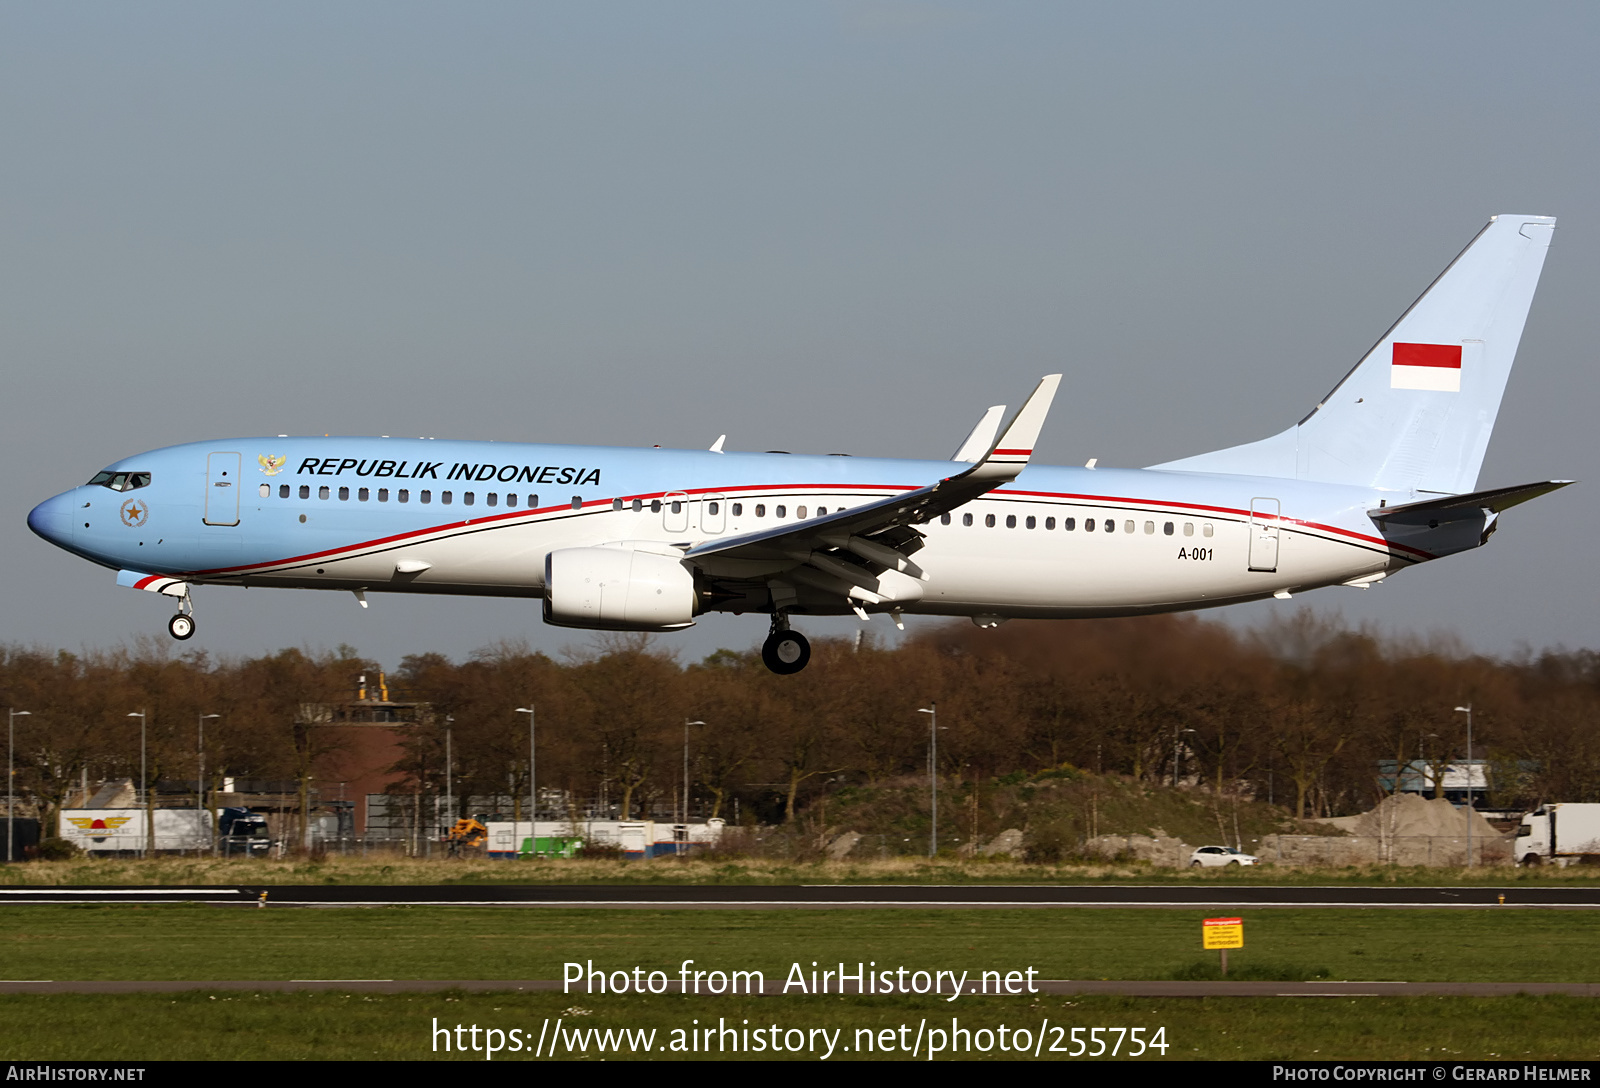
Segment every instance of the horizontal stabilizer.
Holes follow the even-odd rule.
[[[1486,513],[1495,514],[1569,485],[1575,481],[1548,481],[1481,491],[1463,495],[1448,496],[1401,505],[1377,508],[1367,511],[1370,517],[1381,524],[1408,525],[1435,525],[1480,518]]]

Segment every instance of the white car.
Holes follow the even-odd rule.
[[[1255,856],[1244,853],[1236,848],[1225,846],[1202,846],[1194,851],[1191,857],[1190,867],[1201,867],[1253,866],[1259,864],[1259,859]]]

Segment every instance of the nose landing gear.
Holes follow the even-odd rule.
[[[180,641],[189,639],[194,634],[195,628],[192,599],[185,584],[182,594],[179,598],[179,612],[169,619],[168,626],[169,634],[175,639]]]
[[[800,633],[789,628],[787,617],[781,613],[776,613],[773,619],[772,630],[762,646],[762,659],[767,668],[774,674],[789,675],[802,671],[808,664],[811,652],[808,640]]]

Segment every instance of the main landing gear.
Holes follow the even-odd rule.
[[[787,618],[780,613],[774,615],[772,630],[762,646],[762,659],[767,668],[775,674],[790,675],[802,671],[808,664],[811,652],[808,640],[800,633],[789,628]]]

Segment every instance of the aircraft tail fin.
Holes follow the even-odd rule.
[[[1266,476],[1450,494],[1469,492],[1474,488],[1555,224],[1552,217],[1500,214],[1488,224],[1327,396],[1298,425],[1264,440],[1153,466],[1157,469]]]

